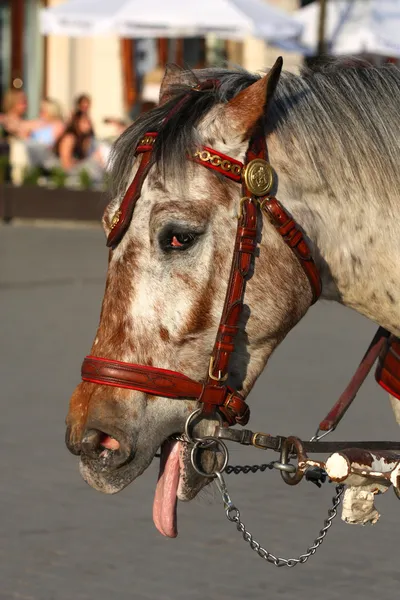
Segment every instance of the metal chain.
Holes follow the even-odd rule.
[[[206,476],[214,476],[223,500],[227,519],[236,525],[237,530],[242,534],[244,541],[248,543],[251,549],[257,553],[261,558],[277,567],[293,567],[299,564],[304,564],[310,557],[314,555],[326,536],[327,532],[330,528],[333,520],[337,515],[337,511],[345,486],[341,484],[336,486],[336,494],[332,499],[332,506],[329,510],[323,526],[312,545],[308,547],[305,553],[296,558],[285,558],[276,556],[264,548],[255,540],[242,521],[239,510],[231,500],[222,472],[224,470],[227,474],[254,473],[276,468],[283,471],[296,470],[295,466],[288,463],[281,458],[281,462],[274,461],[259,465],[232,466],[227,464],[229,457],[228,449],[222,441],[212,437],[208,437],[204,440],[208,446],[211,441],[222,449],[225,456],[223,466],[220,471],[208,474],[203,472],[196,463],[196,452],[203,442],[201,438],[195,442],[191,452],[191,460],[193,468],[199,473]],[[311,469],[313,475],[309,479],[319,486],[325,479],[324,471],[319,468],[317,474]],[[192,418],[192,414],[188,419],[185,429],[185,434],[190,439],[189,425]],[[181,441],[188,441],[180,436],[173,436]]]
[[[267,463],[252,465],[227,465],[224,471],[227,475],[234,474],[236,475],[261,472],[262,473],[268,470],[277,469],[281,471],[292,472],[296,472],[296,466],[289,464],[283,464],[278,461],[272,461]],[[315,467],[313,468],[308,468],[305,474],[307,480],[312,482],[319,487],[326,481],[326,473],[320,468]],[[188,444],[189,442],[185,434],[175,434],[170,437],[172,439]],[[154,456],[160,457],[159,452]],[[217,438],[215,438],[215,442],[218,443]],[[201,443],[199,439],[197,445]],[[190,420],[191,416],[187,419]],[[214,438],[208,438],[211,440]]]
[[[257,465],[242,465],[244,466],[238,465],[234,466],[232,465],[228,465],[225,470],[225,474],[236,474],[236,475],[240,474],[257,473],[258,471],[263,472],[267,470],[267,469],[272,470],[275,468],[275,461],[272,461],[269,463]]]
[[[337,516],[337,509],[340,504],[345,485],[341,484],[336,486],[336,493],[332,500],[332,508],[329,509],[327,519],[325,519],[323,528],[320,530],[319,534],[310,547],[308,547],[306,552],[297,558],[290,558],[288,559],[276,556],[261,546],[261,544],[254,539],[252,534],[247,530],[245,524],[241,521],[239,509],[233,503],[230,497],[224,480],[221,473],[216,473],[217,477],[216,481],[224,502],[226,515],[228,520],[236,524],[236,528],[242,535],[244,540],[249,544],[251,549],[254,551],[263,559],[277,567],[293,567],[299,564],[304,564],[311,556],[315,554],[318,548],[322,543],[328,531],[332,524],[333,519]]]
[[[227,465],[224,471],[227,474],[244,474],[262,472],[274,469],[283,470],[289,472],[295,472],[296,468],[291,464],[283,465],[278,461],[270,461],[272,462],[256,465]],[[188,428],[193,416],[197,414],[198,410],[189,416],[185,426],[185,433],[181,434],[174,434],[169,438],[187,444],[191,443],[191,437]],[[208,437],[207,440],[214,440],[218,445],[218,438]],[[203,438],[198,438],[197,444],[200,444]],[[161,453],[157,453],[155,457],[159,458]],[[193,439],[193,444],[196,444],[196,443]],[[210,442],[208,442],[209,446]]]

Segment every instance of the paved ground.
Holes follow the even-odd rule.
[[[76,460],[66,452],[63,440],[68,397],[79,378],[80,363],[94,336],[103,289],[106,258],[103,235],[99,230],[76,230],[22,227],[0,227],[1,382],[0,493],[0,600],[94,600],[100,598],[123,600],[283,599],[288,600],[322,597],[326,600],[348,599],[391,600],[399,597],[400,574],[398,548],[400,505],[391,491],[378,500],[383,514],[380,524],[368,529],[347,526],[338,519],[317,555],[307,565],[290,570],[273,568],[254,555],[225,518],[220,501],[210,492],[191,504],[180,506],[180,536],[175,540],[164,540],[152,526],[151,509],[156,475],[156,464],[122,494],[108,498],[90,489],[79,477]],[[374,325],[341,307],[323,305],[315,307],[280,348],[252,395],[253,426],[267,431],[308,436],[346,383],[374,332]],[[229,478],[229,487],[246,523],[269,549],[282,555],[296,555],[304,551],[320,528],[332,496],[332,485],[319,490],[307,482],[293,489],[285,485],[276,472]],[[399,432],[392,419],[387,397],[370,378],[336,437],[397,437]],[[262,461],[265,457],[259,450],[234,449],[231,462]]]

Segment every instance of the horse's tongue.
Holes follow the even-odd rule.
[[[177,516],[176,512],[177,504],[177,492],[180,474],[180,464],[179,459],[180,443],[176,441],[172,441],[168,440],[162,445],[161,452],[159,475],[155,493],[153,508],[153,520],[156,527],[162,534],[168,537],[177,537]]]

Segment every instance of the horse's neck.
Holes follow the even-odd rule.
[[[378,202],[366,197],[365,201],[352,201],[351,196],[330,198],[321,190],[317,192],[302,190],[295,191],[293,183],[281,176],[279,180],[279,188],[277,196],[301,226],[309,238],[315,259],[323,280],[323,289],[322,298],[338,301],[380,324],[395,334],[400,335],[400,210],[398,217],[382,209]]]

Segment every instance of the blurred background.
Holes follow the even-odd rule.
[[[285,69],[294,71],[335,56],[357,56],[377,65],[398,62],[400,55],[400,0],[139,0],[0,0],[0,307],[0,354],[2,434],[0,438],[0,600],[90,600],[107,594],[119,600],[178,599],[259,599],[300,600],[322,594],[325,600],[354,598],[392,600],[398,597],[399,581],[397,532],[399,503],[392,491],[377,500],[383,519],[373,528],[350,527],[337,519],[321,549],[305,566],[290,570],[272,568],[255,556],[226,518],[219,498],[210,489],[193,503],[179,505],[181,534],[176,540],[163,539],[152,526],[151,509],[157,471],[156,460],[141,478],[119,496],[104,496],[90,489],[79,477],[77,461],[64,447],[64,421],[71,392],[79,381],[80,365],[93,340],[104,289],[107,253],[99,222],[107,200],[107,160],[112,143],[137,116],[155,106],[165,66],[169,61],[185,67],[238,66],[255,71],[270,67],[281,53]],[[251,394],[252,428],[308,438],[348,382],[373,335],[376,326],[343,307],[318,303],[279,348]],[[269,550],[281,555],[299,556],[314,539],[326,517],[334,490],[328,483],[320,490],[308,482],[290,489],[275,472],[228,477],[230,493],[242,511],[243,520]],[[370,376],[333,439],[398,439],[398,431],[386,395]],[[232,448],[231,464],[268,462],[272,457],[254,449]]]
[[[112,142],[140,114],[156,105],[165,65],[170,62],[189,68],[212,66],[240,66],[251,71],[261,70],[271,65],[278,54],[283,54],[285,69],[296,71],[304,63],[311,64],[330,55],[352,54],[365,58],[375,64],[397,61],[400,54],[400,3],[396,0],[252,0],[208,0],[201,3],[180,0],[140,2],[136,0],[0,0],[0,96],[2,100],[0,115],[0,182],[96,191],[104,189],[106,164]],[[13,201],[24,205],[23,189],[18,193],[9,191],[8,218]]]

